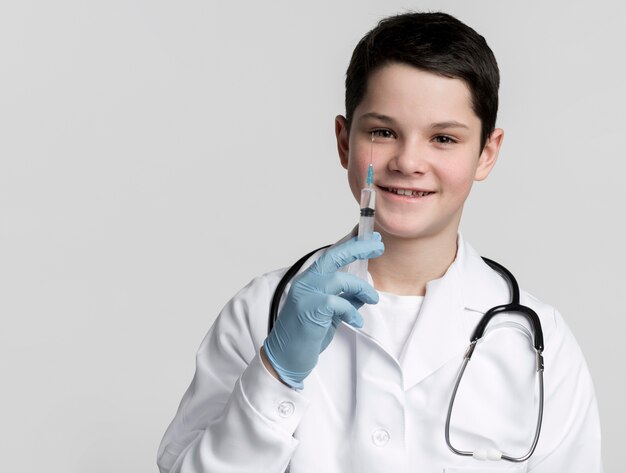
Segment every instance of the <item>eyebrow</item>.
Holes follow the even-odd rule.
[[[454,121],[446,121],[442,122],[433,123],[430,128],[438,130],[444,129],[455,128],[461,128],[468,129],[470,128],[466,125],[460,122]]]
[[[358,119],[360,120],[364,119],[371,118],[377,119],[383,122],[390,123],[395,123],[394,119],[386,115],[375,112],[367,112],[359,117]]]
[[[438,130],[454,128],[458,128],[469,129],[469,126],[463,123],[453,120],[437,122],[430,125],[430,128],[434,130]],[[360,116],[359,120],[363,119],[372,118],[379,120],[386,123],[395,123],[395,121],[392,117],[382,114],[375,112],[369,112]]]

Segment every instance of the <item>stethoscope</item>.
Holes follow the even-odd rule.
[[[479,460],[505,460],[513,462],[524,462],[532,456],[538,442],[542,424],[544,397],[543,374],[544,368],[543,355],[543,334],[539,318],[535,311],[519,302],[520,294],[519,287],[516,280],[510,271],[498,263],[483,257],[484,262],[501,275],[508,283],[511,295],[511,301],[507,304],[496,306],[486,312],[477,325],[470,339],[470,344],[466,351],[459,371],[456,378],[447,413],[445,427],[445,436],[446,444],[453,453],[463,456],[471,456]],[[516,313],[525,317],[533,328],[533,344],[536,354],[536,369],[539,387],[539,405],[535,435],[529,450],[524,456],[514,457],[493,448],[480,448],[473,451],[465,451],[455,448],[450,442],[450,422],[455,399],[462,377],[476,347],[477,342],[482,338],[489,323],[494,316],[504,313]],[[330,244],[310,252],[298,260],[286,273],[282,278],[276,288],[271,302],[268,325],[268,334],[271,330],[278,316],[279,303],[284,290],[289,282],[312,255],[330,246]]]

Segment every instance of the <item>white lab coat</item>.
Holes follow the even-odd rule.
[[[291,473],[483,472],[594,473],[602,471],[598,412],[591,378],[577,343],[558,312],[522,291],[521,303],[533,307],[542,321],[545,343],[545,410],[540,439],[533,457],[521,464],[499,461],[482,461],[453,454],[444,443],[444,424],[454,380],[475,325],[487,309],[510,301],[507,283],[481,260],[480,256],[460,236],[457,257],[443,277],[428,284],[422,308],[399,360],[385,350],[385,331],[375,306],[363,306],[364,327],[356,330],[342,323],[301,391],[292,390],[274,379],[265,369],[258,354],[266,335],[268,314],[272,294],[285,270],[278,270],[254,279],[226,305],[198,350],[196,373],[158,450],[158,464],[161,472],[204,473],[250,472],[283,473],[289,465]],[[528,325],[521,316],[509,315],[493,320],[494,327],[477,348],[461,384],[453,412],[451,434],[453,445],[463,451],[492,446],[517,456],[527,453],[536,427],[537,397],[534,357],[526,334]]]

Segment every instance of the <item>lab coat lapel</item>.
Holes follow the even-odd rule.
[[[508,288],[506,282],[485,264],[477,252],[466,243],[459,234],[458,241],[457,257],[443,277],[428,283],[422,307],[399,361],[403,370],[405,390],[421,381],[452,359],[458,358],[459,364],[470,341],[470,337],[476,325],[482,316],[490,307],[508,302]]]
[[[408,389],[428,376],[452,358],[461,355],[468,344],[468,338],[463,321],[464,313],[464,307],[461,294],[460,280],[457,266],[455,261],[443,277],[428,283],[424,300],[418,317],[399,360],[404,374],[404,388]]]

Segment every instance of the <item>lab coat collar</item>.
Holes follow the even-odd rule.
[[[460,291],[465,309],[483,314],[494,306],[510,302],[508,282],[487,265],[477,251],[466,242],[459,233],[457,256],[452,266],[456,266],[459,276]]]
[[[429,290],[434,291],[440,281],[448,277],[455,278],[457,285],[456,289],[460,294],[460,300],[464,308],[484,314],[488,310],[496,305],[506,303],[509,299],[502,299],[503,294],[507,295],[509,290],[507,282],[487,265],[479,254],[469,243],[465,241],[461,233],[457,234],[457,253],[455,259],[442,278],[431,281],[427,284],[427,295]],[[358,225],[350,232],[332,246],[340,244],[357,235]],[[368,280],[372,285],[373,281],[368,272]],[[341,270],[348,271],[348,266]]]

